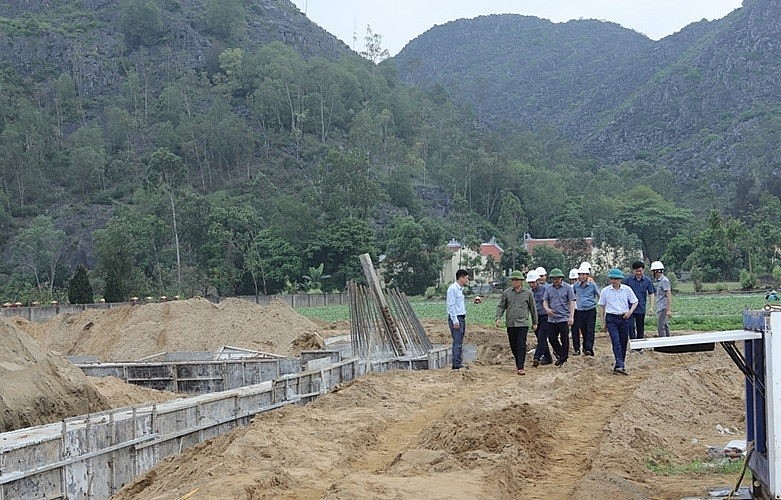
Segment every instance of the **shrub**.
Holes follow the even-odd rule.
[[[87,270],[82,266],[77,266],[73,276],[70,280],[68,286],[68,301],[72,304],[85,304],[94,302],[93,290],[88,277]]]
[[[744,269],[740,270],[740,278],[739,278],[741,290],[751,290],[756,288],[757,284],[757,279],[756,275]]]

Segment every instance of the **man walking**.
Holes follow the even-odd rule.
[[[637,306],[638,300],[631,288],[620,282],[625,278],[621,270],[614,268],[609,271],[608,276],[610,284],[603,289],[598,303],[600,307],[600,316],[602,327],[608,330],[611,341],[615,362],[613,373],[619,375],[628,375],[625,366],[625,360],[628,341],[631,316]]]
[[[596,306],[600,296],[599,290],[594,282],[590,279],[590,267],[582,267],[577,270],[577,281],[573,287],[576,298],[575,325],[573,336],[573,347],[575,355],[580,355],[580,335],[583,334],[583,356],[594,356],[595,331],[596,319]]]
[[[499,328],[501,317],[506,314],[506,325],[510,346],[515,360],[517,375],[525,375],[524,367],[526,352],[527,338],[529,327],[529,319],[531,315],[531,323],[533,332],[537,327],[538,321],[534,298],[531,291],[523,288],[523,274],[519,271],[513,271],[510,276],[511,286],[503,291],[497,306],[495,324]]]
[[[533,367],[537,367],[540,365],[548,365],[552,363],[552,358],[548,342],[548,328],[547,313],[544,308],[543,301],[545,291],[548,285],[542,282],[539,275],[536,270],[530,270],[526,276],[526,280],[529,285],[535,301],[535,309],[537,313],[537,328],[535,332],[537,343],[533,357]]]
[[[456,281],[449,286],[447,294],[447,305],[448,323],[453,341],[452,348],[452,368],[456,370],[464,368],[462,356],[462,349],[466,326],[465,321],[466,309],[463,288],[469,281],[469,276],[467,271],[463,269],[456,270]]]
[[[561,366],[567,361],[569,353],[569,328],[574,322],[575,302],[576,298],[572,288],[569,284],[563,282],[564,275],[560,268],[554,268],[549,273],[552,283],[546,288],[543,300],[543,305],[547,313],[549,326],[548,337],[557,357],[554,365]]]
[[[669,337],[670,333],[668,323],[669,318],[673,316],[671,308],[672,302],[671,285],[669,279],[664,274],[664,267],[661,261],[654,261],[651,265],[651,271],[655,278],[656,294],[657,333],[658,337]]]
[[[630,339],[644,339],[644,326],[647,301],[655,295],[655,289],[651,279],[644,275],[644,263],[641,261],[637,261],[632,264],[633,275],[627,277],[623,280],[623,284],[628,285],[634,292],[638,300],[638,304],[630,320]]]

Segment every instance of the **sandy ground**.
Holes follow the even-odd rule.
[[[562,367],[531,367],[529,354],[526,376],[516,375],[504,329],[468,327],[466,342],[478,345],[478,361],[467,370],[401,371],[366,375],[302,407],[289,407],[257,416],[250,425],[197,446],[166,460],[124,488],[117,498],[367,498],[390,499],[445,498],[604,498],[631,499],[705,496],[708,487],[734,485],[738,476],[712,473],[661,475],[651,472],[647,464],[680,465],[707,460],[708,445],[722,447],[730,440],[744,437],[743,377],[719,346],[713,353],[671,354],[631,352],[627,361],[628,377],[613,375],[609,340],[598,334],[595,358],[573,357]],[[4,321],[0,358],[0,380],[5,414],[35,414],[38,407],[26,398],[9,405],[6,396],[11,386],[3,381],[12,376],[16,393],[35,392],[42,383],[67,406],[114,407],[177,396],[127,385],[116,379],[97,380],[83,376],[57,352],[134,359],[165,350],[209,350],[222,344],[286,353],[321,344],[324,337],[346,333],[344,324],[324,325],[311,322],[283,304],[263,307],[241,302],[220,307],[196,300],[56,318],[42,325],[27,324],[22,320]],[[434,343],[450,343],[446,325],[437,322],[424,324]],[[144,343],[163,338],[152,350]],[[35,343],[26,332],[44,344]]]
[[[631,353],[628,362],[629,377],[613,375],[607,337],[598,337],[596,358],[574,357],[562,367],[528,368],[526,377],[515,374],[503,329],[472,328],[470,342],[478,343],[481,360],[467,371],[397,372],[367,375],[307,405],[260,415],[248,427],[213,440],[165,462],[124,489],[117,498],[370,498],[387,499],[444,498],[619,498],[623,499],[670,498],[707,494],[708,487],[734,485],[738,475],[702,474],[665,476],[652,473],[646,463],[665,465],[707,461],[707,445],[722,446],[743,434],[742,377],[724,352],[689,354]],[[444,340],[448,332],[441,325],[429,324],[427,328],[434,342]]]

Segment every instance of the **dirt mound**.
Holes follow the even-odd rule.
[[[147,403],[163,402],[175,399],[186,397],[186,395],[174,393],[169,391],[157,390],[147,388],[127,383],[117,377],[110,376],[106,377],[87,377],[89,381],[96,389],[108,402],[112,408],[118,408]]]
[[[4,317],[0,318],[0,431],[4,432],[21,428],[55,422],[67,417],[99,411],[110,408],[108,401],[95,390],[81,371],[66,360],[48,351]]]
[[[213,351],[224,345],[282,354],[292,354],[296,347],[292,344],[300,337],[305,337],[303,344],[308,346],[313,344],[307,339],[318,332],[317,326],[280,300],[265,306],[260,306],[241,299],[227,299],[218,304],[199,298],[189,300],[124,306],[105,310],[89,309],[78,314],[60,315],[42,324],[34,324],[18,319],[17,324],[29,332],[37,340],[51,349],[67,355],[92,355],[103,361],[130,361],[167,351]]]
[[[672,465],[707,459],[707,445],[723,445],[742,429],[741,376],[724,352],[669,356],[653,352],[631,353],[627,362],[630,377],[613,376],[608,342],[600,336],[595,357],[572,357],[564,366],[531,368],[525,377],[516,376],[513,363],[474,365],[467,371],[398,372],[372,373],[342,386],[303,408],[291,407],[257,416],[250,426],[218,438],[159,465],[119,494],[117,498],[178,498],[193,493],[200,498],[540,498],[676,498],[704,494],[708,485],[734,484],[736,475],[657,475],[648,468],[649,460],[665,459]],[[495,334],[486,327],[485,336],[492,343]],[[718,430],[725,428],[737,433],[726,437]]]

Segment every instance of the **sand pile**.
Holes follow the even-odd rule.
[[[295,354],[303,348],[310,348],[318,344],[318,328],[314,323],[297,313],[284,302],[276,301],[266,306],[260,306],[241,299],[228,299],[218,304],[199,298],[189,300],[119,307],[106,310],[87,310],[75,315],[63,314],[41,324],[33,324],[20,319],[14,321],[45,346],[66,355],[92,355],[103,361],[130,361],[162,352],[177,351],[214,351],[224,345],[281,354]]]
[[[187,397],[187,395],[175,393],[168,391],[151,389],[127,383],[116,377],[111,376],[107,377],[86,377],[95,388],[108,402],[112,408],[118,408],[148,403],[157,403]]]
[[[573,357],[562,367],[529,368],[527,376],[518,377],[503,347],[504,330],[485,328],[473,332],[485,346],[496,346],[501,363],[476,364],[467,372],[450,371],[373,373],[339,388],[304,407],[289,407],[255,417],[251,425],[215,439],[164,462],[119,493],[118,498],[454,498],[675,498],[704,494],[706,487],[736,483],[737,475],[708,474],[657,475],[648,468],[648,461],[663,458],[673,465],[707,459],[707,447],[741,437],[743,425],[742,376],[724,352],[669,356],[655,352],[631,353],[628,361],[629,377],[612,375],[608,339],[598,336],[595,358]],[[726,427],[735,435],[721,434]]]
[[[4,317],[0,316],[0,431],[4,432],[21,428],[55,422],[67,417],[90,413],[110,408],[108,401],[96,391],[82,371],[63,358],[48,351]]]

